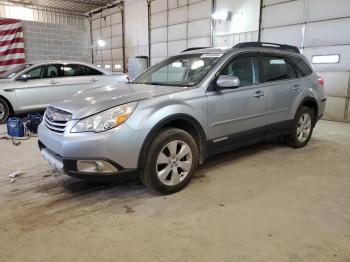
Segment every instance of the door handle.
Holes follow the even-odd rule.
[[[259,90],[260,91],[258,91],[254,94],[254,98],[255,97],[259,99],[265,96],[265,93]]]
[[[96,82],[99,81],[95,78],[92,78],[91,81],[92,82]]]
[[[295,84],[293,87],[293,90],[296,91],[300,91],[301,90],[301,86],[299,84]]]
[[[54,85],[60,83],[58,81],[52,80],[49,82],[49,84]]]

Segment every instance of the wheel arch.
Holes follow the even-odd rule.
[[[206,156],[207,148],[207,143],[206,135],[202,126],[195,118],[189,115],[185,114],[175,114],[167,117],[158,122],[150,131],[146,137],[141,148],[141,149],[138,161],[138,168],[140,169],[144,168],[145,164],[145,157],[149,147],[159,131],[164,128],[169,127],[179,128],[188,132],[193,136],[196,141],[199,148],[199,152],[200,158],[199,162],[203,163]]]
[[[297,110],[298,110],[303,106],[309,107],[310,108],[314,110],[315,116],[314,114],[315,120],[315,124],[318,118],[318,103],[316,99],[312,97],[305,97],[301,102]]]

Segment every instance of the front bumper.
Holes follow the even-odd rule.
[[[68,125],[64,134],[58,134],[50,130],[41,124],[38,129],[39,147],[45,159],[55,168],[63,171],[72,176],[83,178],[101,179],[105,180],[111,177],[118,177],[124,174],[137,173],[138,158],[144,140],[147,134],[147,130],[137,131],[125,124],[108,131],[99,133],[88,132],[84,133],[69,133],[70,127]],[[81,172],[78,168],[78,161],[91,160],[104,162],[114,167],[115,172]]]

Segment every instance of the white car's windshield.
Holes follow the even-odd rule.
[[[22,65],[18,65],[2,74],[0,74],[0,79],[8,79],[13,77],[24,69],[32,65],[33,64],[20,64]]]
[[[172,57],[152,67],[133,80],[131,83],[138,84],[166,85],[181,86],[193,86],[199,83],[203,78],[209,71],[217,62],[223,54],[219,53],[203,54],[196,54],[184,55]]]

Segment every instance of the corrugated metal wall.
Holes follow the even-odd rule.
[[[313,56],[330,55],[340,55],[340,59],[339,63],[333,63],[313,64],[316,71],[325,78],[327,97],[328,95],[327,106],[325,116],[326,119],[342,121],[350,121],[350,112],[349,108],[350,92],[350,0],[294,0],[290,1],[282,0],[264,0],[264,5],[262,19],[262,41],[283,43],[295,45],[301,48],[306,56],[311,60]]]
[[[174,55],[189,47],[202,46],[211,46],[211,20],[212,0],[156,0],[151,2],[151,24],[151,64],[154,64],[169,56]]]
[[[93,41],[94,63],[112,71],[123,71],[123,63],[124,59],[123,54],[123,34],[122,17],[122,13],[118,7],[113,8],[104,10],[105,11],[92,15],[92,37]],[[97,43],[98,40],[102,40],[105,41],[105,47],[99,47]]]

